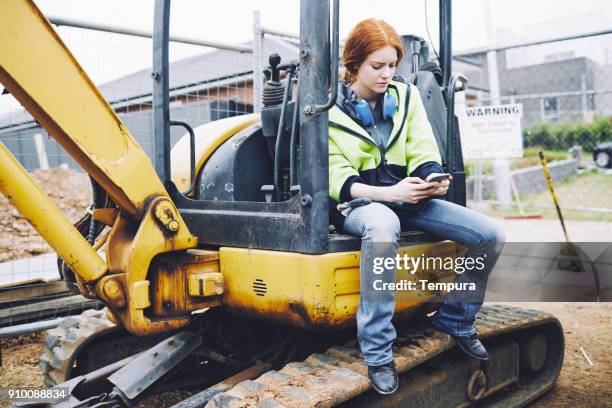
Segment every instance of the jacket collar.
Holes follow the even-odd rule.
[[[329,112],[329,124],[336,127],[341,128],[348,129],[367,139],[372,143],[376,145],[376,143],[371,137],[366,130],[345,111],[344,102],[346,95],[344,88],[346,86],[344,81],[338,81],[338,97],[335,104]],[[397,138],[398,134],[402,129],[404,124],[408,108],[407,103],[407,91],[409,85],[393,80],[389,83],[388,92],[393,92],[398,101],[396,113],[393,117],[393,127],[387,145],[387,147]]]

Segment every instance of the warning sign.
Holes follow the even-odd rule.
[[[461,133],[463,155],[465,159],[511,158],[523,156],[523,141],[521,128],[522,104],[509,104],[504,105],[473,107],[467,107],[457,111]]]

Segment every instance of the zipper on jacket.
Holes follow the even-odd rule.
[[[393,173],[389,167],[389,164],[383,152],[382,157],[381,165],[382,163],[381,169],[390,177],[394,180],[398,182],[402,180],[403,179],[399,177],[394,174]]]

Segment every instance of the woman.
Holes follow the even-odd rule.
[[[374,288],[374,280],[394,282],[396,268],[374,268],[377,257],[394,258],[401,229],[421,230],[442,239],[451,239],[469,248],[466,258],[482,259],[481,268],[466,268],[455,282],[475,284],[476,290],[452,291],[432,320],[434,327],[451,335],[468,355],[485,361],[489,356],[475,333],[474,321],[483,301],[487,278],[498,257],[504,242],[503,232],[487,217],[474,211],[441,199],[447,192],[452,177],[436,182],[427,181],[443,172],[439,151],[417,88],[393,79],[396,67],[403,55],[402,43],[396,32],[385,21],[369,19],[358,23],[346,41],[343,53],[345,77],[339,84],[339,97],[329,116],[329,169],[330,195],[333,200],[332,221],[342,232],[362,237],[360,273],[361,279],[361,297],[357,315],[358,339],[373,387],[382,394],[391,394],[397,389],[398,379],[393,363],[392,348],[396,333],[391,321],[395,307],[395,294],[391,291],[379,291]]]

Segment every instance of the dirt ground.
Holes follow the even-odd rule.
[[[88,176],[82,172],[60,168],[48,170],[38,170],[30,173],[38,184],[49,196],[69,219],[74,223],[83,215],[85,210],[91,204],[91,188]],[[25,219],[21,216],[4,195],[0,194],[0,262],[51,252],[51,248],[42,240]]]
[[[564,330],[566,344],[564,361],[560,376],[555,389],[530,406],[535,408],[564,407],[612,407],[612,303],[519,303],[515,305],[546,311],[554,315],[560,320]],[[581,347],[594,365],[591,366],[582,353]]]
[[[566,338],[565,360],[558,382],[554,390],[535,403],[531,407],[544,408],[612,407],[612,303],[521,303],[520,306],[547,311],[558,317],[563,325]],[[38,366],[38,357],[42,350],[42,335],[32,335],[9,339],[2,339],[2,366],[0,370],[0,387],[21,386],[43,386],[43,381]],[[138,406],[154,408],[172,405],[189,394],[183,393],[171,393],[159,398],[151,398]],[[581,352],[581,347],[593,363],[592,367]]]

